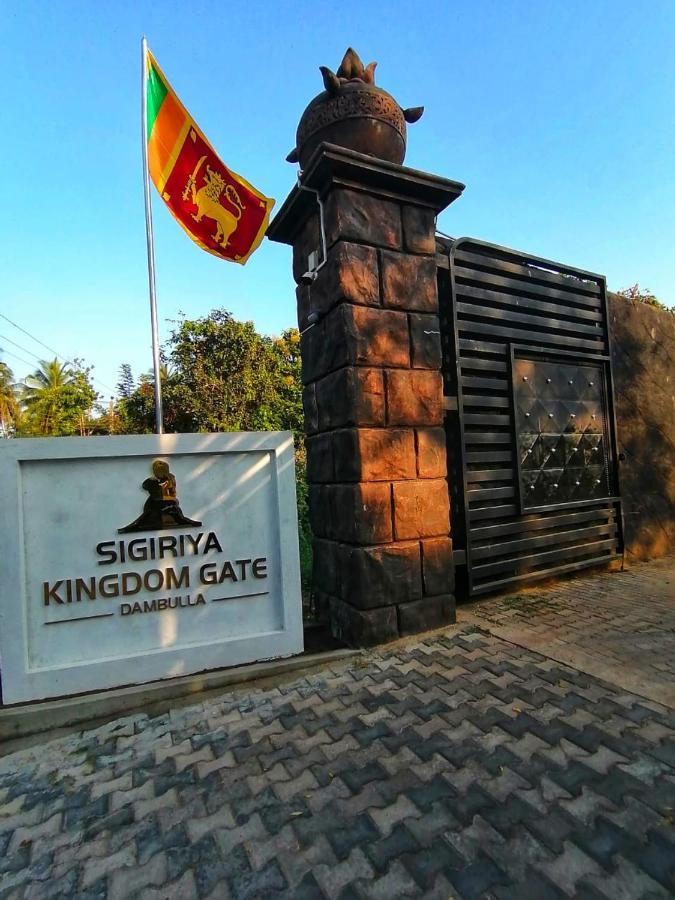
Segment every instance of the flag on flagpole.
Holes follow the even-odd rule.
[[[194,242],[209,253],[243,265],[261,242],[266,230],[274,200],[265,196],[243,178],[226,167],[178,98],[149,50],[146,61],[147,133],[147,155],[150,178],[174,217]]]

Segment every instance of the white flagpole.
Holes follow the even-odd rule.
[[[154,245],[150,186],[148,162],[147,105],[147,39],[142,37],[142,84],[141,88],[142,102],[142,135],[144,187],[148,273],[151,319],[154,383],[155,415],[155,430],[157,434],[163,434],[163,418],[160,373],[160,360],[158,334],[154,254]]]

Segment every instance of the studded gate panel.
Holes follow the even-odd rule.
[[[466,238],[445,243],[448,271],[439,270],[441,318],[446,394],[457,396],[457,410],[447,414],[449,477],[453,503],[452,526],[455,548],[465,554],[468,595],[475,595],[610,560],[621,548],[621,528],[605,284],[600,276]]]
[[[596,366],[550,362],[515,355],[512,362],[517,457],[521,506],[526,511],[563,504],[607,498],[611,495],[602,368]]]

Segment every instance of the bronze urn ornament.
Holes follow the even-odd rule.
[[[402,109],[392,96],[374,83],[375,61],[364,67],[357,53],[349,47],[336,74],[324,66],[320,67],[325,89],[310,102],[302,116],[296,133],[296,145],[286,158],[291,163],[299,162],[303,169],[320,143],[327,142],[398,164],[403,162],[406,150],[406,124],[418,121],[422,115],[424,107]]]

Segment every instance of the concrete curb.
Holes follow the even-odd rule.
[[[311,670],[360,655],[362,651],[347,649],[340,649],[325,652],[213,671],[142,685],[135,685],[67,698],[23,704],[0,708],[0,744],[20,738],[51,732],[95,721],[99,723],[151,707],[171,706],[174,701],[200,702],[203,694],[263,680],[276,679],[286,675],[296,675],[305,670]],[[0,754],[12,751],[0,747]]]

